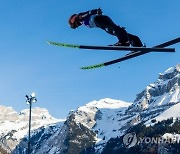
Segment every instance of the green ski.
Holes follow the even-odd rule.
[[[118,46],[97,46],[81,45],[76,45],[72,44],[60,43],[56,42],[48,41],[48,44],[55,45],[55,46],[68,47],[73,48],[84,49],[99,50],[105,50],[120,51],[139,51],[139,50],[143,52],[151,52],[149,51],[154,52],[175,52],[175,49],[173,48],[160,48],[156,47],[152,48],[142,47],[134,47]]]
[[[85,66],[86,67],[81,67],[81,69],[90,69],[99,68],[101,67],[110,65],[120,62],[133,58],[134,58],[141,55],[148,53],[149,52],[136,51],[138,52],[134,52],[123,57],[121,57],[117,59],[110,61],[95,65]],[[173,45],[174,44],[179,43],[180,41],[180,37],[175,39],[174,39],[161,44],[154,47],[162,48]]]

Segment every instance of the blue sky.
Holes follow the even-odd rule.
[[[99,69],[89,70],[81,70],[79,67],[103,62],[123,56],[127,52],[96,51],[69,49],[51,46],[46,43],[47,40],[78,44],[91,45],[106,45],[115,43],[117,39],[110,35],[99,29],[91,29],[84,27],[74,30],[69,28],[67,23],[68,19],[71,14],[85,11],[92,9],[101,7],[104,14],[110,16],[115,23],[126,28],[128,32],[138,35],[147,46],[150,47],[180,36],[180,8],[180,0],[153,0],[149,1],[131,0],[115,0],[111,1],[83,0],[67,0],[35,0],[21,0],[15,1],[7,0],[1,1],[0,10],[0,105],[12,106],[17,112],[28,107],[25,102],[25,95],[34,91],[37,95],[38,102],[32,106],[37,106],[47,108],[52,115],[58,118],[62,118],[66,117],[69,111],[87,103],[91,101],[109,97],[114,99],[118,99],[130,102],[134,101],[136,94],[140,92],[149,84],[153,82],[157,79],[159,73],[164,71],[170,67],[180,63],[180,44],[175,44],[176,53],[152,53],[127,61]]]

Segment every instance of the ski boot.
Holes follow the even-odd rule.
[[[126,47],[130,46],[130,42],[128,41],[124,43],[122,43],[119,41],[114,44],[109,46],[126,46]]]

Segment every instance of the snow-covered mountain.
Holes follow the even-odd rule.
[[[132,104],[123,101],[115,100],[108,98],[97,101],[94,101],[89,103],[84,106],[80,107],[76,110],[70,112],[68,117],[66,121],[59,131],[52,135],[47,141],[40,149],[35,152],[38,153],[72,153],[74,154],[82,152],[86,148],[93,146],[96,144],[101,145],[105,144],[111,137],[118,137],[119,133],[123,134],[123,130],[116,130],[125,124],[127,117],[125,114],[125,110]],[[54,145],[52,147],[48,145]]]
[[[25,144],[27,143],[29,115],[29,110],[27,109],[23,110],[19,113],[15,111],[12,107],[8,107],[0,105],[0,148],[9,153],[13,151],[17,145],[21,143],[23,138],[26,139],[26,143]],[[37,108],[32,108],[32,117],[31,128],[32,132],[36,134],[38,129],[41,128],[41,129],[55,125],[62,122],[64,120],[58,119],[57,119],[51,116],[46,109],[35,107]],[[60,124],[59,124],[59,128],[60,126]]]
[[[133,104],[133,110],[141,110],[148,109],[164,105],[166,105],[180,102],[180,87],[179,89],[180,83],[180,65],[179,63],[176,67],[172,67],[168,69],[163,73],[160,73],[159,76],[158,80],[152,84],[151,84],[145,88],[142,92],[138,94],[136,99],[134,103]]]
[[[47,112],[46,110],[38,111],[34,111],[33,116],[37,121],[33,123],[32,148],[31,153],[43,154],[45,153],[58,154],[100,153],[107,153],[111,150],[117,151],[121,146],[122,141],[121,137],[130,130],[138,130],[142,136],[143,132],[140,130],[151,129],[151,134],[155,130],[156,135],[161,135],[164,139],[173,136],[177,137],[180,136],[180,122],[176,122],[180,117],[180,63],[174,67],[170,68],[163,73],[160,73],[158,80],[148,86],[141,92],[137,96],[134,102],[132,103],[125,102],[108,98],[102,99],[97,101],[93,101],[70,112],[65,122],[60,122],[60,120],[52,118]],[[15,150],[11,153],[25,153],[27,146],[27,126],[28,110],[25,110],[19,113],[15,112],[12,108],[3,108],[0,116],[0,120],[3,122],[0,127],[3,131],[0,136],[1,136],[4,150],[9,148],[4,148],[4,144],[12,149],[16,146]],[[165,120],[171,119],[171,124],[162,122]],[[13,142],[17,142],[14,146],[10,146]],[[161,126],[161,132],[156,131]],[[11,130],[6,128],[11,125]],[[168,129],[163,128],[168,125]],[[21,135],[19,130],[23,130]],[[170,126],[174,128],[171,131]],[[20,140],[24,135],[25,137]],[[42,115],[38,114],[42,112]]]
[[[53,153],[63,152],[63,150],[67,153],[76,153],[85,152],[86,149],[95,150],[94,153],[99,153],[103,152],[103,148],[106,147],[107,141],[118,136],[122,136],[125,132],[137,124],[142,123],[146,124],[147,126],[155,124],[152,122],[156,121],[156,122],[173,117],[179,117],[178,109],[180,110],[179,106],[180,100],[180,64],[167,70],[164,73],[160,73],[158,80],[145,88],[142,92],[138,94],[133,104],[121,101],[109,99],[110,98],[103,99],[98,101],[94,101],[87,104],[70,113],[64,126],[67,127],[63,130],[67,133],[64,137],[66,144],[61,147],[65,147],[65,149],[61,149],[62,151],[55,150]],[[163,113],[167,116],[163,118],[159,118],[164,116]],[[174,115],[169,113],[174,112]],[[55,146],[58,147],[58,145]]]
[[[71,154],[78,153],[85,153],[90,150],[93,153],[102,153],[108,141],[113,138],[124,135],[125,132],[134,126],[140,123],[144,123],[147,126],[153,125],[159,121],[173,117],[179,117],[179,113],[180,91],[180,65],[175,66],[177,67],[173,67],[160,74],[158,80],[152,84],[146,87],[142,92],[138,94],[133,104],[121,101],[108,98],[97,101],[90,102],[84,106],[80,107],[76,110],[70,112],[68,117],[61,130],[57,131],[56,134],[52,135],[50,140],[47,141],[48,145],[49,143],[53,144],[53,148],[50,148],[46,145],[41,148],[46,151],[37,151],[40,153],[46,153],[50,151],[53,153],[67,153]],[[169,113],[174,112],[174,115]]]
[[[77,123],[75,124],[82,124],[86,127],[93,132],[95,132],[95,141],[96,145],[100,145],[101,146],[105,144],[110,138],[116,137],[123,134],[124,133],[124,129],[120,129],[123,127],[121,126],[125,126],[125,123],[130,122],[134,117],[133,115],[130,119],[125,112],[127,109],[132,103],[129,103],[118,100],[115,100],[108,98],[97,101],[94,101],[89,103],[84,106],[80,107],[74,112],[71,114],[75,115],[73,120]]]

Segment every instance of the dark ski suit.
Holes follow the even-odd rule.
[[[90,28],[92,28],[96,27],[100,28],[104,30],[108,33],[117,37],[121,46],[129,46],[131,44],[133,46],[138,47],[142,47],[143,45],[139,37],[135,35],[133,35],[129,33],[127,33],[125,29],[117,25],[113,22],[111,18],[105,15],[102,15],[102,11],[99,15],[97,12],[98,9],[97,9],[81,13],[78,14],[78,23],[79,21],[80,25],[84,25]],[[97,11],[95,13],[95,10]]]

